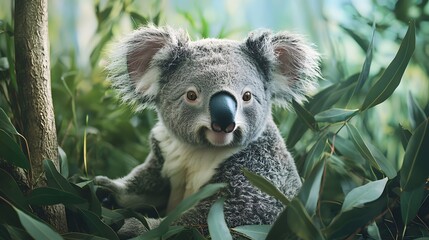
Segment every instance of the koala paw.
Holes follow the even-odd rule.
[[[124,190],[124,186],[123,186],[116,181],[104,176],[97,176],[94,178],[94,182],[97,187],[96,194],[98,198],[101,202],[104,207],[111,209],[118,208],[119,206],[118,202],[116,201],[118,195],[119,197]]]

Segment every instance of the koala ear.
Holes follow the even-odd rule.
[[[188,42],[188,35],[182,30],[175,31],[167,27],[163,28],[148,26],[136,30],[119,42],[114,45],[108,61],[107,69],[112,86],[118,90],[123,102],[133,105],[137,111],[141,110],[147,107],[155,108],[155,102],[159,89],[159,82],[161,75],[161,65],[166,62],[173,61],[177,55],[176,51]]]
[[[289,107],[291,102],[294,100],[300,103],[306,100],[306,95],[316,88],[317,84],[317,78],[320,77],[319,64],[319,55],[301,36],[286,32],[282,32],[274,34],[269,31],[263,31],[259,30],[251,33],[246,41],[246,45],[267,77],[269,82],[268,85],[271,91],[273,103],[285,107]]]

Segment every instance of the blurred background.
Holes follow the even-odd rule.
[[[375,82],[394,57],[411,18],[415,20],[417,37],[416,51],[403,77],[401,84],[389,100],[362,115],[357,125],[366,130],[362,134],[381,150],[383,154],[399,168],[404,151],[400,146],[399,124],[410,129],[413,123],[408,120],[409,113],[407,102],[416,101],[428,114],[429,88],[429,5],[427,0],[326,0],[308,0],[294,1],[272,0],[268,1],[248,0],[201,0],[150,0],[142,1],[122,0],[118,1],[100,0],[50,0],[49,5],[49,29],[51,52],[52,88],[59,144],[67,157],[71,174],[105,175],[115,177],[124,175],[133,167],[144,160],[148,152],[148,134],[157,117],[151,110],[134,113],[120,103],[106,81],[103,69],[105,55],[111,42],[147,22],[187,29],[193,40],[210,37],[229,38],[239,40],[245,38],[248,32],[257,28],[267,28],[277,31],[287,30],[303,34],[313,43],[322,55],[322,71],[323,77],[320,81],[320,90],[343,81],[360,72],[374,31],[373,54],[369,83]],[[283,135],[287,139],[297,115],[276,107],[274,113]],[[302,137],[300,141],[289,145],[299,163],[314,141],[314,136],[307,132]],[[14,24],[11,16],[13,0],[2,0],[0,7],[1,32]],[[3,34],[0,38],[0,59],[5,58],[10,47],[7,36]],[[359,95],[356,101],[338,101],[335,106],[353,109],[359,106]],[[87,148],[88,173],[84,173],[83,151]],[[0,96],[0,106],[8,112],[8,105],[4,97]],[[369,87],[364,87],[362,97],[366,93]],[[4,87],[0,94],[8,94]]]

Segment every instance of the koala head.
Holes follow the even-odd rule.
[[[150,26],[135,31],[125,38],[114,47],[107,67],[112,84],[119,92],[123,101],[132,104],[139,110],[149,107],[157,110],[159,118],[169,131],[182,141],[195,145],[214,146],[238,146],[247,144],[260,135],[271,116],[271,105],[276,104],[287,108],[292,100],[299,102],[305,101],[305,95],[316,86],[316,79],[319,75],[318,61],[320,57],[300,36],[285,32],[275,33],[265,30],[254,31],[243,41],[208,39],[190,41],[188,36],[184,31]]]

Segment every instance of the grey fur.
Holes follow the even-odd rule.
[[[160,121],[151,134],[152,150],[145,162],[122,179],[113,180],[100,176],[95,178],[96,183],[111,190],[118,203],[124,207],[140,208],[153,206],[159,208],[165,208],[173,196],[168,195],[174,191],[173,176],[179,176],[165,170],[166,161],[176,161],[170,156],[165,156],[166,152],[182,152],[161,141],[170,140],[181,144],[191,153],[205,153],[208,159],[216,159],[220,162],[212,169],[198,169],[206,172],[211,177],[203,184],[223,182],[229,184],[216,195],[199,203],[196,207],[186,212],[175,224],[190,226],[202,226],[202,231],[206,234],[207,215],[212,203],[221,196],[226,197],[224,208],[226,221],[229,227],[251,224],[272,224],[283,208],[281,203],[252,186],[243,175],[242,169],[245,168],[266,178],[291,199],[296,196],[301,184],[293,159],[288,151],[280,134],[271,117],[271,105],[276,104],[287,108],[292,100],[299,102],[305,101],[305,95],[316,87],[316,80],[319,76],[318,55],[300,36],[285,32],[275,33],[265,30],[254,31],[243,41],[207,39],[192,42],[184,31],[150,26],[136,30],[113,48],[108,68],[111,85],[117,89],[123,101],[129,103],[139,110],[149,107],[156,108]],[[225,140],[224,146],[217,146],[209,136],[210,118],[208,103],[211,96],[221,91],[226,91],[237,100],[237,127],[230,142]],[[197,101],[191,103],[185,99],[188,89],[195,91],[198,96]],[[252,100],[244,102],[241,97],[246,90],[252,92]],[[195,161],[196,156],[189,155],[189,161]],[[143,228],[136,228],[135,234],[141,233]],[[219,161],[219,156],[226,153],[225,157]],[[132,227],[126,226],[127,234]],[[186,186],[190,180],[183,180]],[[203,157],[197,161],[206,161]]]

